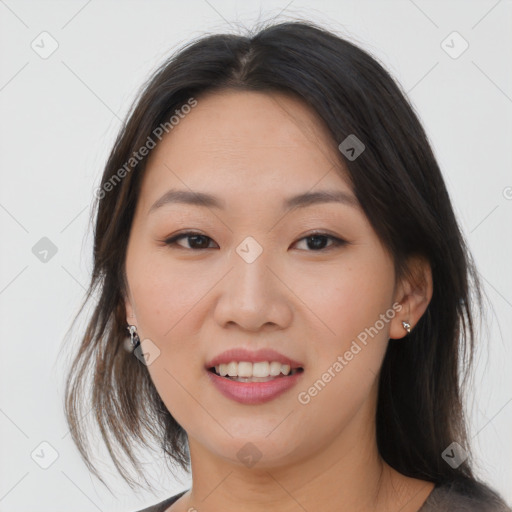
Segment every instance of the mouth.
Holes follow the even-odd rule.
[[[236,382],[266,382],[278,379],[287,378],[291,377],[296,374],[304,372],[304,368],[300,367],[291,369],[288,365],[280,365],[280,369],[276,363],[266,364],[271,367],[267,370],[264,364],[253,373],[257,373],[257,375],[247,375],[251,372],[249,367],[238,370],[233,364],[229,365],[219,365],[206,369],[210,372],[224,379]],[[246,363],[246,365],[253,365],[250,363]],[[240,363],[241,365],[245,363]]]
[[[275,399],[289,391],[298,384],[304,372],[304,363],[298,361],[271,348],[265,348],[255,351],[251,351],[244,347],[238,347],[226,351],[216,356],[205,363],[204,368],[210,382],[224,397],[245,405],[258,405]]]
[[[304,368],[300,366],[291,369],[289,365],[280,363],[276,361],[272,363],[264,362],[253,363],[245,362],[233,362],[205,368],[211,384],[226,398],[245,405],[259,405],[277,398],[296,386],[304,372]]]

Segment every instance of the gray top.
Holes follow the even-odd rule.
[[[437,485],[430,494],[418,512],[512,512],[512,511],[497,493],[484,484],[472,482],[459,482],[450,484]],[[169,506],[177,501],[177,500],[188,491],[185,490],[159,503],[137,512],[164,512]]]
[[[470,481],[468,482],[460,481],[449,484],[437,485],[428,497],[418,512],[512,512],[512,511],[497,493],[489,487],[481,483]]]

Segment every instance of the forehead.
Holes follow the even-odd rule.
[[[281,93],[254,92],[228,90],[197,97],[197,105],[179,121],[150,154],[141,192],[146,201],[153,199],[166,188],[176,187],[210,191],[214,194],[225,196],[231,193],[246,199],[287,195],[304,192],[315,187],[324,188],[331,186],[349,191],[350,187],[340,156],[327,128],[312,109],[295,97]]]

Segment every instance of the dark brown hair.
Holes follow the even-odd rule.
[[[431,264],[434,287],[432,301],[406,342],[390,340],[381,371],[376,419],[378,448],[383,459],[402,474],[438,483],[473,478],[470,460],[453,469],[440,455],[454,440],[469,450],[464,421],[461,378],[470,365],[473,348],[472,300],[480,300],[478,280],[456,220],[441,173],[421,124],[403,92],[377,60],[348,40],[308,22],[288,22],[267,26],[247,36],[225,34],[205,36],[188,44],[159,68],[144,87],[117,138],[105,168],[98,198],[94,239],[94,270],[84,306],[98,290],[98,299],[69,372],[66,385],[65,410],[72,436],[90,470],[103,482],[90,457],[88,431],[81,420],[91,407],[102,437],[119,472],[131,487],[141,484],[131,478],[119,456],[126,456],[140,476],[144,476],[134,452],[134,445],[148,447],[155,439],[168,461],[187,469],[190,463],[186,432],[168,412],[151,380],[146,366],[124,348],[127,330],[124,296],[126,288],[124,265],[128,240],[147,157],[125,166],[153,132],[192,97],[200,101],[203,94],[229,88],[251,91],[274,91],[294,95],[313,108],[326,125],[335,146],[354,133],[367,148],[356,160],[347,159],[339,152],[361,206],[378,235],[393,256],[398,276],[407,270],[407,257],[420,254]]]

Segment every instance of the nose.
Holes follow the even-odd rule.
[[[222,327],[237,325],[243,330],[255,332],[264,329],[285,329],[290,323],[293,315],[292,302],[292,293],[282,281],[286,281],[280,276],[279,263],[267,251],[263,251],[254,261],[246,260],[234,251],[232,257],[229,262],[232,269],[220,283],[217,291],[219,295],[215,308],[215,321]]]

